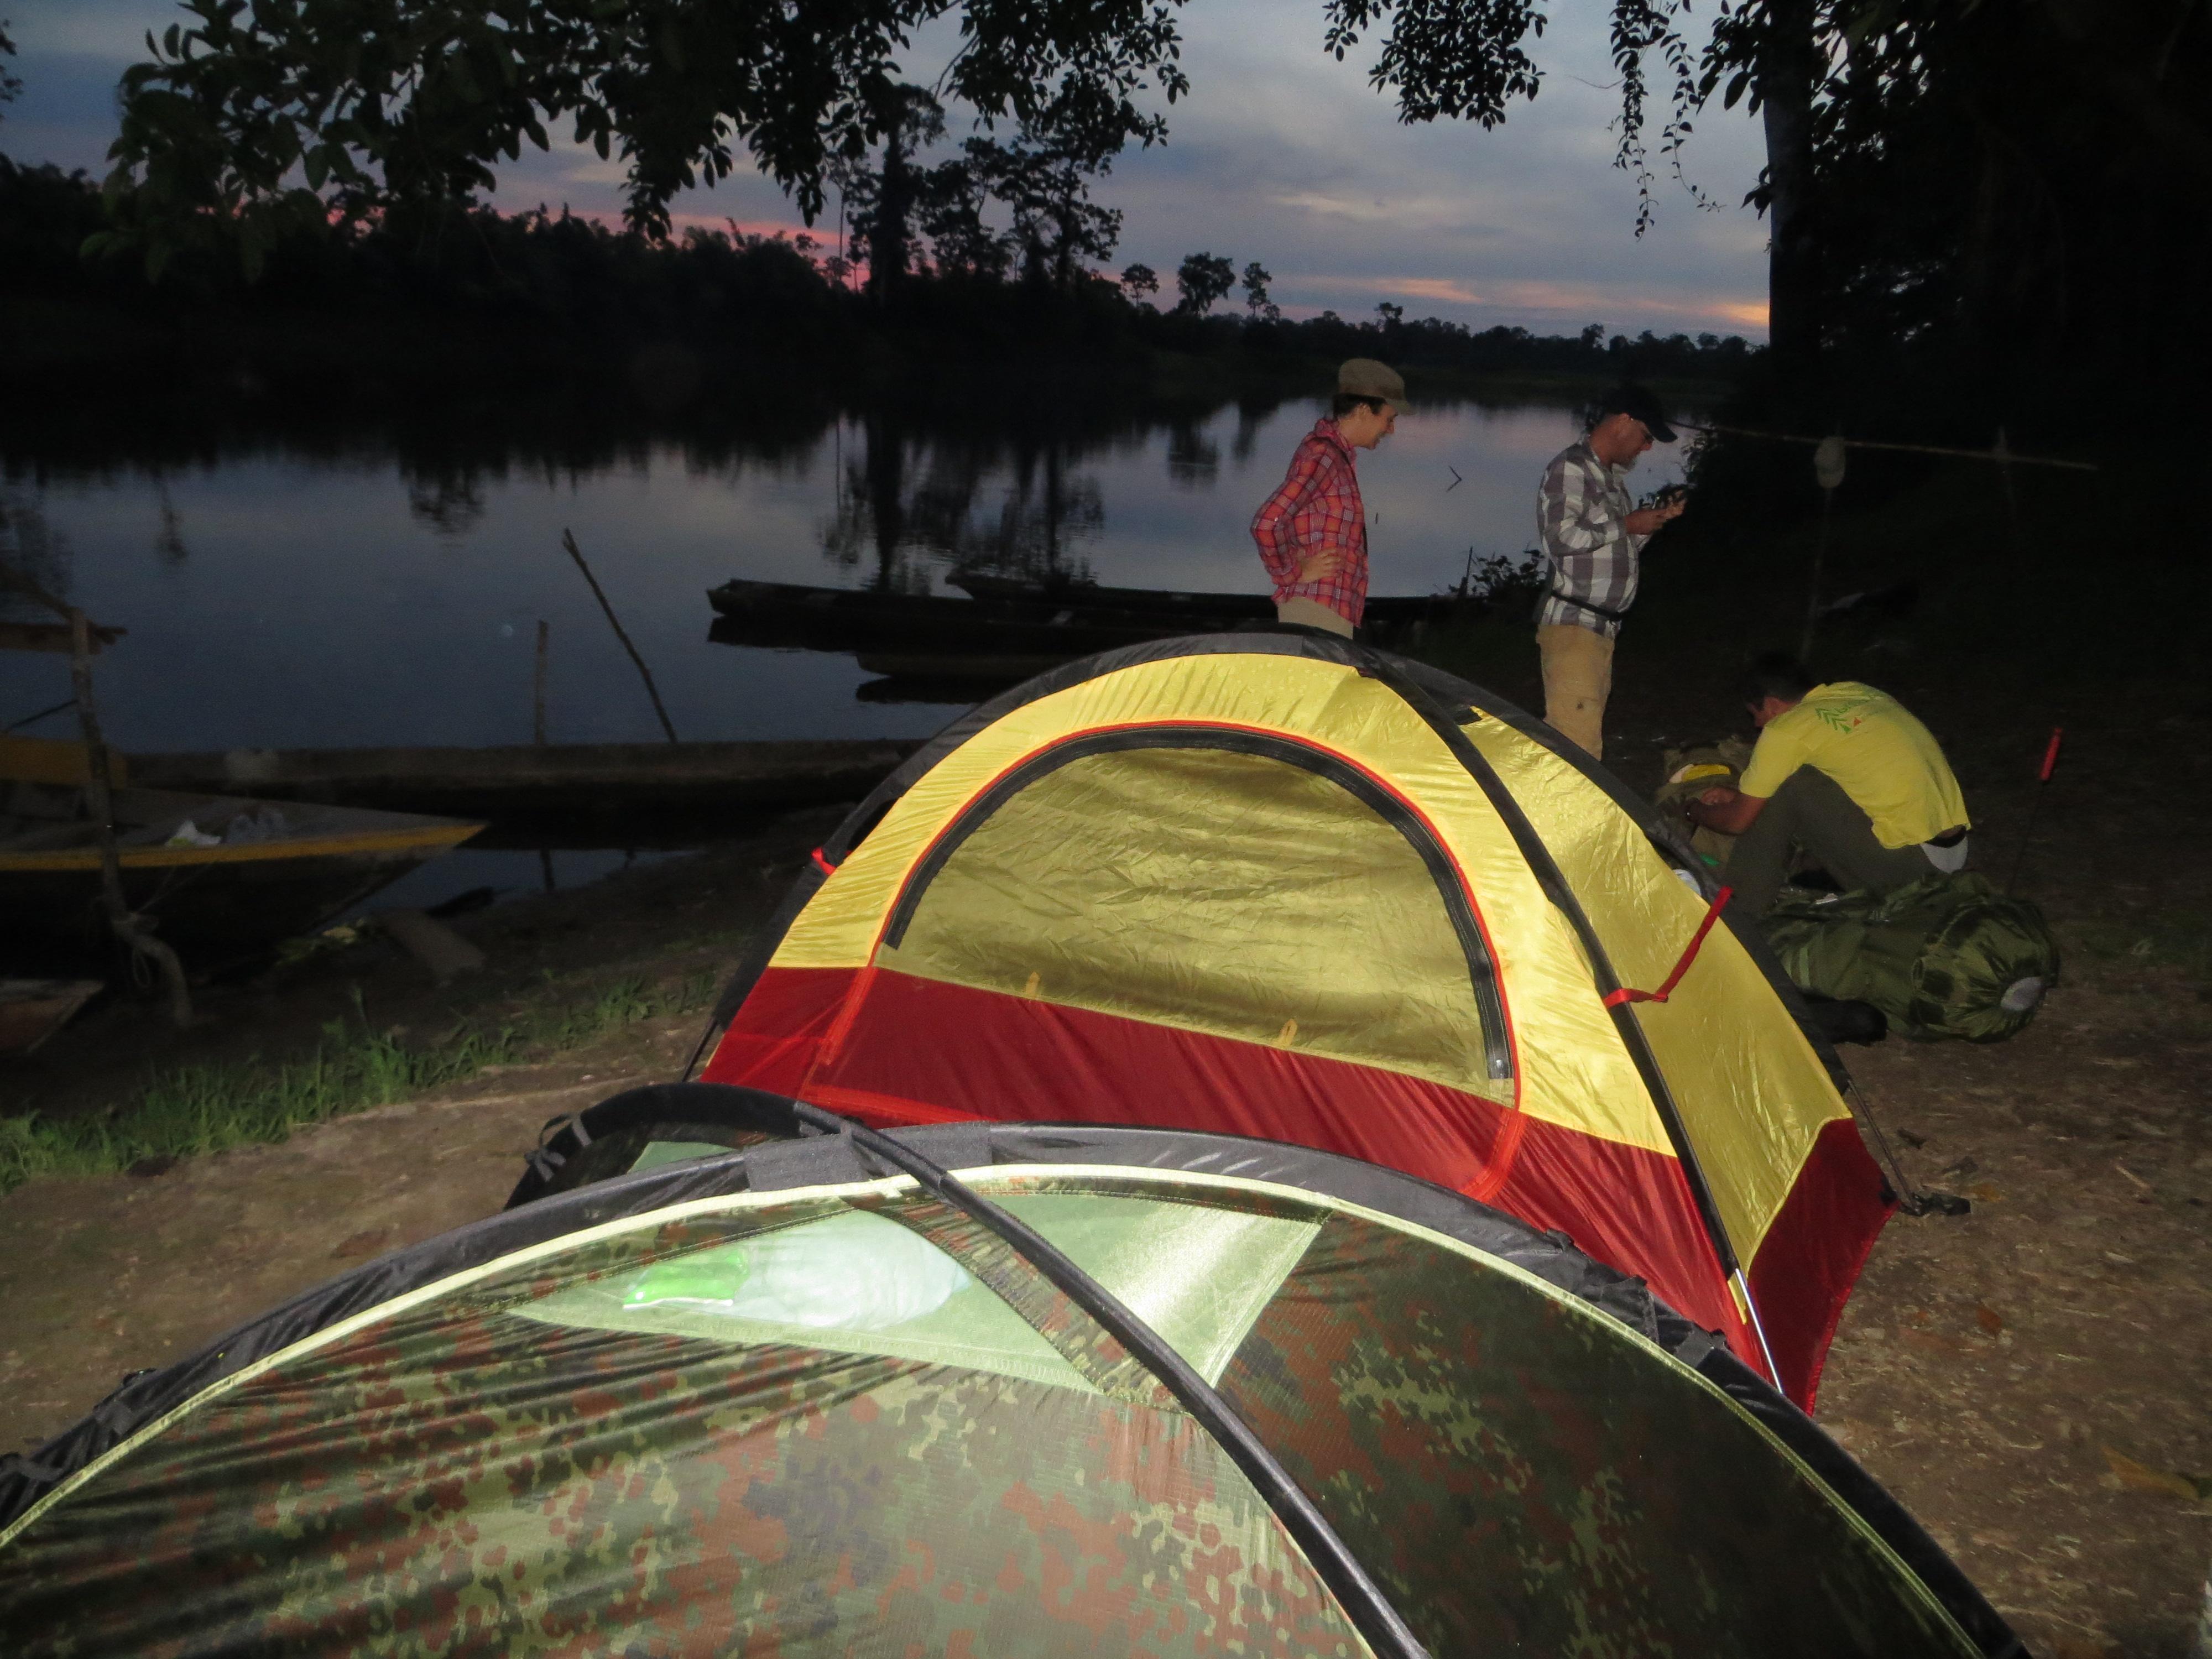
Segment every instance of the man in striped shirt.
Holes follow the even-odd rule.
[[[1391,432],[1406,398],[1403,380],[1396,372],[1374,359],[1352,359],[1342,364],[1331,414],[1319,420],[1295,452],[1285,481],[1256,513],[1250,530],[1273,585],[1279,621],[1317,628],[1350,637],[1362,619],[1369,585],[1364,513],[1355,468],[1356,451],[1373,448]]]
[[[1638,587],[1640,552],[1653,533],[1683,511],[1680,500],[1636,509],[1625,483],[1626,472],[1655,441],[1671,443],[1676,438],[1655,397],[1641,387],[1624,385],[1605,396],[1589,435],[1552,459],[1540,489],[1538,526],[1540,548],[1547,562],[1548,588],[1538,611],[1536,636],[1541,660],[1547,724],[1601,760],[1602,719],[1610,689],[1615,636]]]

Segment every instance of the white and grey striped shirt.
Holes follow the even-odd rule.
[[[1585,627],[1607,637],[1618,635],[1620,614],[1632,606],[1638,587],[1640,551],[1649,538],[1628,533],[1624,520],[1635,505],[1625,482],[1626,468],[1609,467],[1599,460],[1585,441],[1569,447],[1548,464],[1540,489],[1538,529],[1540,548],[1548,562],[1548,589],[1537,613],[1538,625],[1566,624]]]

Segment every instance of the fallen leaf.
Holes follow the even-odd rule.
[[[331,1252],[332,1257],[340,1259],[370,1255],[377,1253],[392,1236],[393,1229],[387,1227],[357,1232],[341,1242]]]
[[[1986,1203],[2000,1201],[2002,1198],[2001,1191],[1992,1184],[1982,1182],[1967,1188],[1968,1195],[1978,1201]]]
[[[2153,1468],[2129,1457],[2106,1444],[2100,1448],[2120,1485],[2132,1490],[2166,1493],[2193,1503],[2212,1494],[2212,1480],[2191,1477]]]
[[[1899,1139],[1911,1149],[1917,1150],[1927,1146],[1927,1138],[1908,1130],[1899,1129],[1898,1133]]]
[[[1992,1337],[1998,1335],[2004,1328],[2005,1322],[2002,1316],[1986,1304],[1978,1305],[1976,1312],[1976,1320],[1980,1328]]]

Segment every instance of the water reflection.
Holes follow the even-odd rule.
[[[184,539],[182,515],[173,503],[166,481],[160,483],[160,524],[155,540],[155,551],[166,564],[181,563],[189,557],[189,549]]]
[[[659,729],[629,665],[560,544],[574,530],[688,738],[924,735],[942,720],[942,706],[900,701],[925,689],[878,681],[855,651],[711,645],[706,593],[733,579],[975,604],[951,580],[963,572],[1037,583],[1237,593],[1264,608],[1266,586],[1245,526],[1322,406],[1314,398],[1137,407],[1073,399],[1052,409],[929,410],[898,405],[753,423],[596,428],[563,413],[454,411],[447,425],[379,432],[308,429],[284,436],[117,433],[107,450],[9,452],[1,508],[9,545],[95,616],[132,630],[100,665],[118,743],[138,750],[506,744],[532,740],[536,623],[552,623],[546,716],[552,742],[651,740]],[[1362,468],[1376,593],[1419,596],[1452,586],[1476,553],[1517,553],[1529,542],[1536,477],[1573,428],[1564,407],[1425,404]],[[0,659],[0,724],[58,701],[54,661]]]
[[[459,538],[475,528],[484,516],[485,506],[477,477],[471,471],[441,467],[432,476],[411,475],[408,477],[408,506],[412,515],[443,537]]]
[[[1060,433],[998,437],[963,431],[918,430],[896,412],[878,411],[856,422],[859,454],[845,457],[846,425],[836,429],[837,501],[821,532],[823,554],[842,572],[866,573],[860,586],[886,592],[927,593],[945,569],[980,569],[1050,581],[1089,580],[1092,574],[1079,544],[1097,536],[1104,523],[1103,490],[1096,477],[1071,473],[1071,441]]]
[[[1217,481],[1220,462],[1219,450],[1198,425],[1182,421],[1170,426],[1166,460],[1172,482],[1188,488],[1211,488]]]

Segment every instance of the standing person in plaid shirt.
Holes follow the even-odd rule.
[[[1391,432],[1406,400],[1403,380],[1395,370],[1375,360],[1358,358],[1342,364],[1331,414],[1319,420],[1296,450],[1285,481],[1258,510],[1250,530],[1272,581],[1279,622],[1316,627],[1349,638],[1360,623],[1366,600],[1369,576],[1364,514],[1355,469],[1355,451],[1373,448]]]
[[[1684,510],[1680,499],[1636,509],[1625,483],[1626,474],[1655,441],[1672,443],[1676,436],[1655,396],[1639,386],[1622,386],[1606,394],[1589,435],[1552,459],[1540,484],[1538,525],[1540,547],[1548,562],[1548,589],[1538,609],[1536,637],[1540,656],[1547,724],[1601,760],[1602,720],[1610,690],[1615,637],[1638,589],[1640,554],[1651,535]]]

